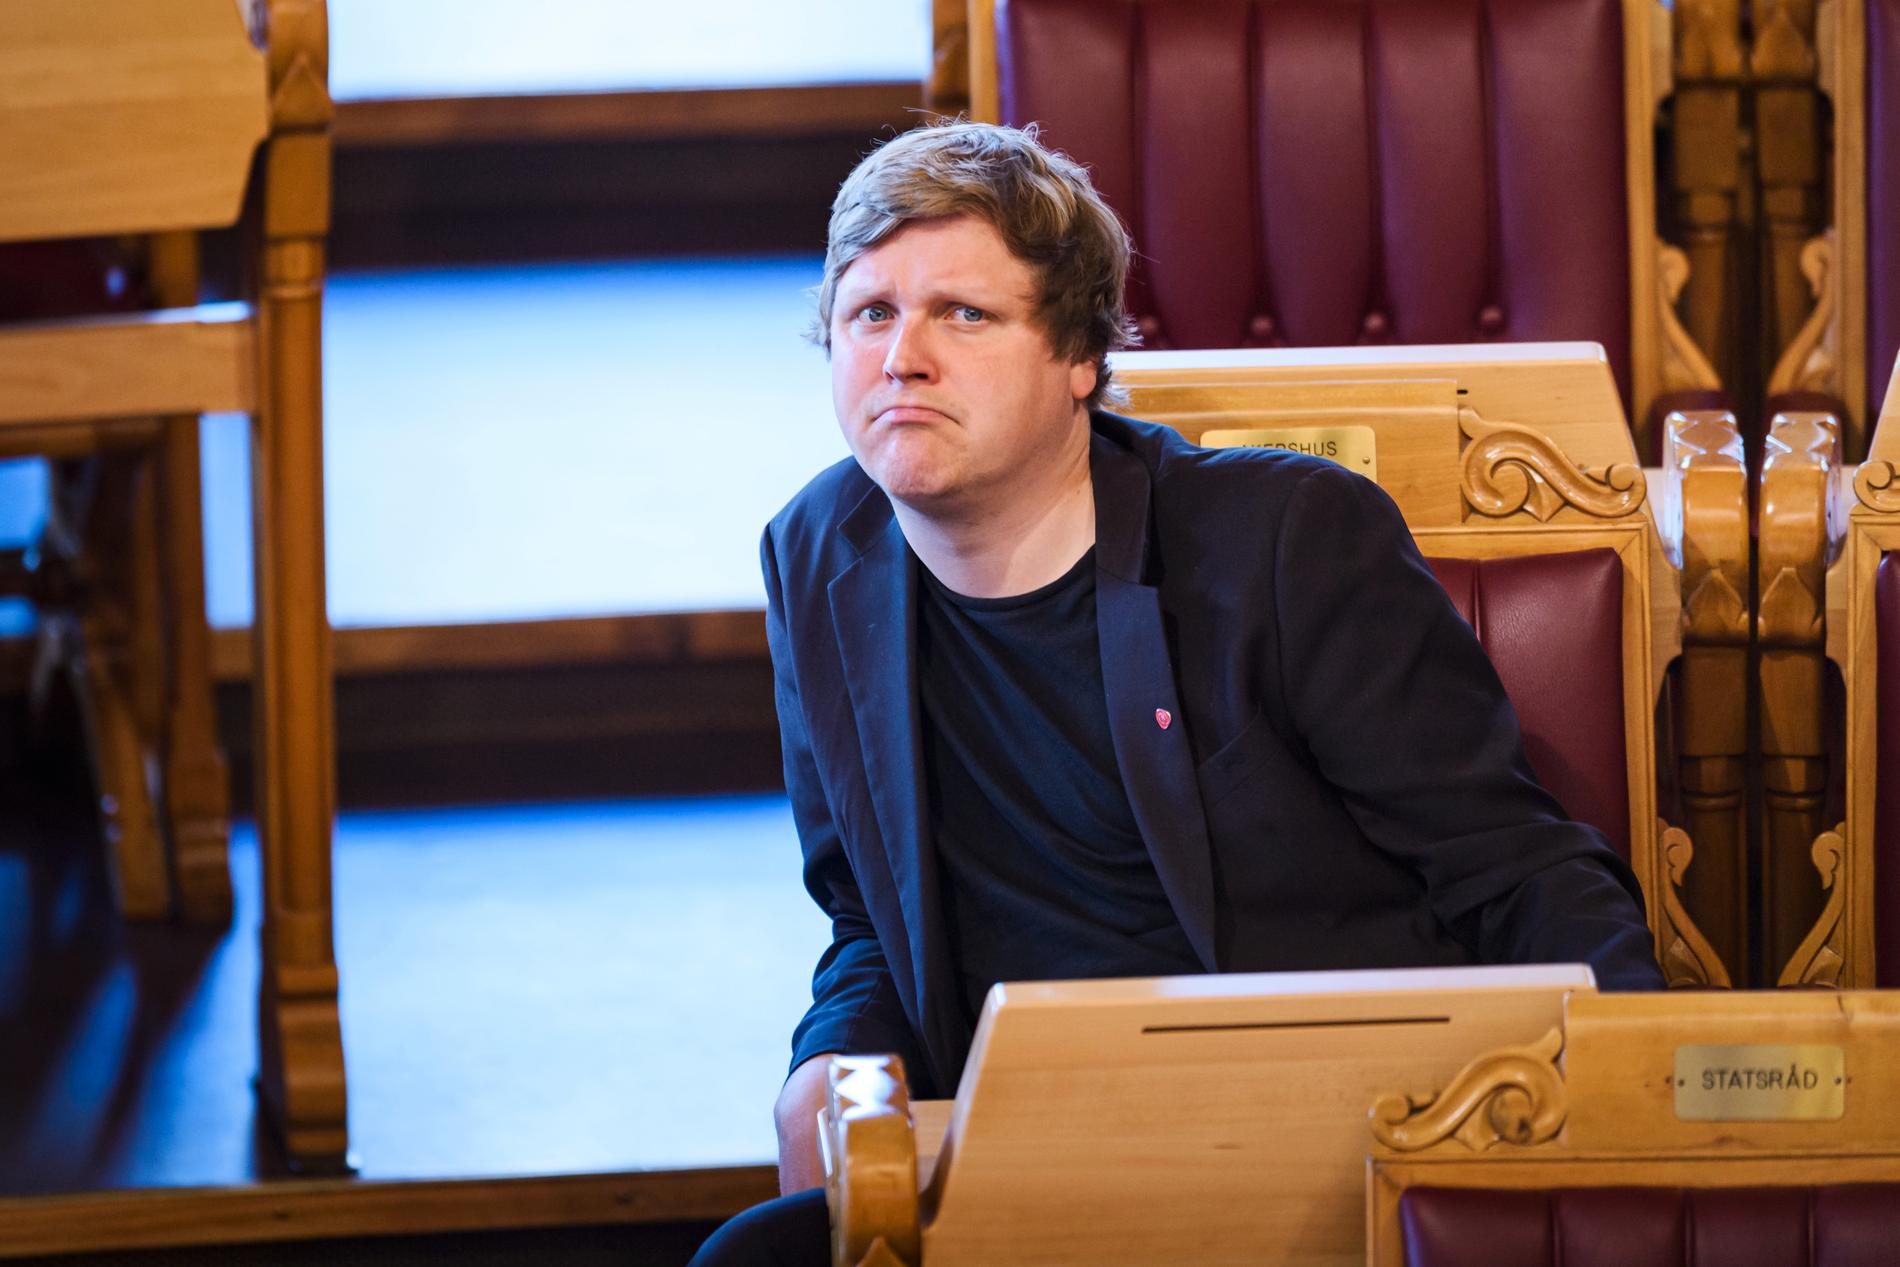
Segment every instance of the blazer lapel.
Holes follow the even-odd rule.
[[[847,690],[853,709],[872,808],[902,908],[914,977],[912,987],[932,1058],[940,1063],[969,1043],[961,1008],[942,992],[952,988],[934,848],[926,823],[915,649],[917,569],[886,498],[874,489],[838,529],[860,550],[860,556],[833,579],[828,592]]]
[[[1140,461],[1097,434],[1092,437],[1091,468],[1096,506],[1097,614],[1099,649],[1109,722],[1119,771],[1135,818],[1167,896],[1193,948],[1208,971],[1218,971],[1215,934],[1213,861],[1185,719],[1180,708],[1158,589],[1143,582],[1148,546],[1151,479]]]

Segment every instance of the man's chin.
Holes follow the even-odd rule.
[[[872,480],[891,499],[920,512],[941,512],[954,507],[964,495],[963,485],[946,471],[866,470]]]

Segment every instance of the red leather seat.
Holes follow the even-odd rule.
[[[1485,559],[1428,559],[1432,569],[1488,653],[1520,718],[1526,754],[1537,777],[1573,818],[1600,828],[1625,860],[1630,858],[1629,790],[1622,702],[1622,565],[1613,549],[1594,549],[1575,552]]]
[[[1407,1265],[1413,1267],[1754,1267],[1868,1267],[1891,1262],[1900,1237],[1900,1183],[1737,1189],[1615,1187],[1540,1191],[1409,1187],[1399,1200]]]
[[[1101,0],[1001,0],[997,18],[997,67],[1003,120],[1041,123],[1046,139],[1091,166],[1098,186],[1127,221],[1141,256],[1129,297],[1148,347],[1309,346],[1497,340],[1594,340],[1606,348],[1628,405],[1631,307],[1623,84],[1623,23],[1620,0],[1196,0],[1192,3],[1105,3]]]

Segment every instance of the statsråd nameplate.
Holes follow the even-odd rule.
[[[1674,1085],[1676,1117],[1685,1121],[1838,1121],[1844,1114],[1845,1078],[1843,1048],[1829,1044],[1793,1045],[1687,1045],[1676,1048]]]

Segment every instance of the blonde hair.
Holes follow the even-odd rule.
[[[1086,170],[1067,156],[1040,145],[1034,125],[1023,129],[956,119],[914,129],[895,138],[868,155],[844,181],[832,206],[823,279],[816,292],[817,317],[809,336],[829,353],[831,320],[837,284],[849,265],[909,222],[967,214],[976,215],[995,227],[1012,254],[1030,266],[1037,280],[1036,314],[1057,356],[1071,363],[1093,362],[1098,374],[1088,405],[1123,404],[1126,395],[1111,383],[1107,355],[1139,341],[1123,304],[1132,246],[1124,226],[1095,190]]]

